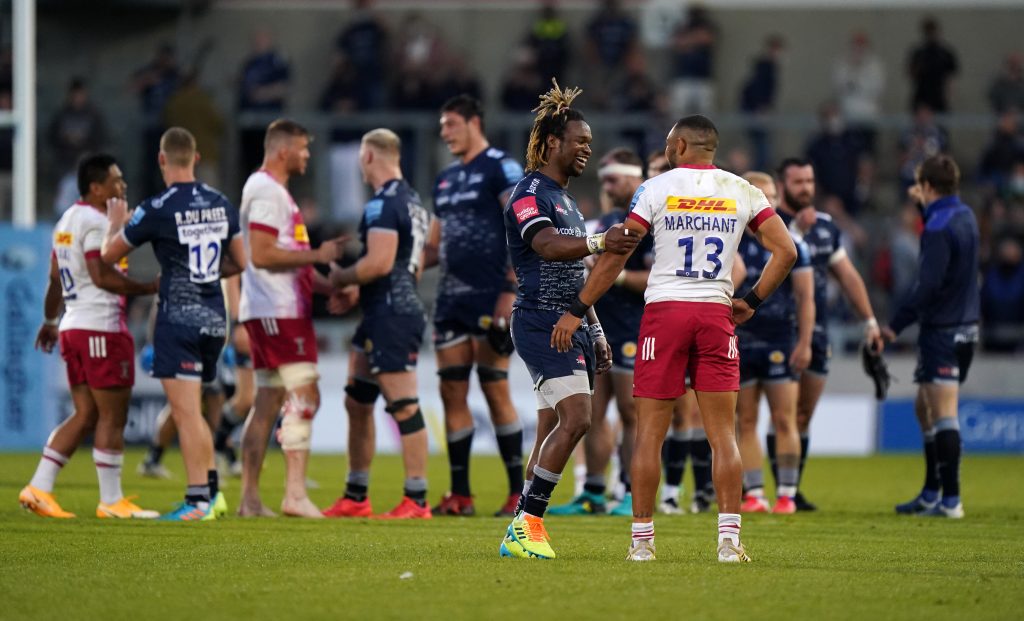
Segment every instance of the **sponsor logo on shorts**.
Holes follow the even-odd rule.
[[[260,321],[262,326],[265,333],[270,336],[274,336],[278,335],[279,331],[277,323],[275,318],[261,318]]]
[[[518,223],[522,223],[529,219],[540,215],[535,196],[526,196],[514,202],[512,206]]]
[[[782,351],[776,350],[769,353],[769,362],[776,364],[782,364],[785,360],[785,355]]]
[[[699,197],[690,197],[668,196],[665,203],[667,211],[722,213],[736,214],[737,210],[735,199],[708,197],[703,198]]]
[[[296,346],[296,354],[300,356],[305,356],[305,337],[296,337],[294,339]]]
[[[107,342],[105,336],[91,336],[88,338],[89,352],[90,358],[107,358]]]
[[[492,316],[488,315],[483,315],[478,318],[478,327],[485,330],[490,328],[493,322]]]
[[[196,361],[182,361],[180,364],[180,368],[184,370],[194,372],[201,373],[203,370],[203,366],[202,362]]]
[[[641,360],[648,361],[655,360],[655,347],[656,337],[647,337],[643,339],[642,347]]]
[[[365,353],[370,353],[373,349],[373,343],[371,339],[367,338],[364,342],[363,347]]]
[[[581,366],[585,367],[586,365],[586,361],[584,355],[580,354],[577,358],[576,363]]]
[[[734,335],[729,337],[728,345],[727,358],[731,360],[738,359],[738,337]]]
[[[946,366],[944,367],[939,367],[937,370],[937,374],[944,377],[959,378],[959,367],[952,367]]]
[[[132,363],[128,361],[120,361],[121,373],[121,379],[126,379],[129,377],[129,373]]]
[[[628,358],[632,358],[636,356],[637,350],[637,344],[634,342],[626,342],[621,348],[621,352],[624,356]]]

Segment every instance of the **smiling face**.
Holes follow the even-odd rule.
[[[555,146],[551,149],[549,161],[554,164],[569,177],[578,177],[582,174],[592,153],[591,144],[593,138],[590,127],[585,121],[570,121],[566,126],[562,139],[555,138]]]

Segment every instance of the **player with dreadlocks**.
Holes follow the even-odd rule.
[[[581,92],[578,88],[562,90],[554,80],[554,87],[540,98],[527,152],[527,175],[518,183],[504,211],[509,251],[519,286],[512,313],[511,332],[515,346],[533,378],[538,408],[537,440],[529,458],[521,503],[500,547],[500,555],[527,558],[555,558],[542,520],[550,498],[572,451],[589,428],[594,373],[610,370],[611,354],[595,313],[591,310],[566,351],[559,352],[551,346],[552,326],[571,306],[583,283],[584,257],[605,251],[623,255],[632,251],[639,241],[619,224],[600,234],[587,235],[583,217],[572,197],[566,191],[570,178],[581,176],[591,154],[592,133],[581,112],[570,105]]]

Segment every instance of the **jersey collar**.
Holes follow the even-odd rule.
[[[706,170],[711,170],[716,169],[716,166],[712,164],[682,164],[676,167],[679,168],[689,169]]]
[[[959,196],[955,195],[948,195],[940,198],[934,201],[927,206],[924,211],[924,219],[927,220],[938,211],[959,205],[960,201]]]

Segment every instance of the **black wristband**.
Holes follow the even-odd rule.
[[[516,282],[508,281],[507,280],[503,282],[501,291],[504,293],[509,293],[518,294],[518,286]]]
[[[574,316],[581,319],[585,316],[590,307],[582,302],[578,296],[577,296],[570,306],[568,310],[569,313]]]
[[[751,309],[755,310],[762,304],[763,300],[757,296],[753,289],[752,289],[742,298]]]

